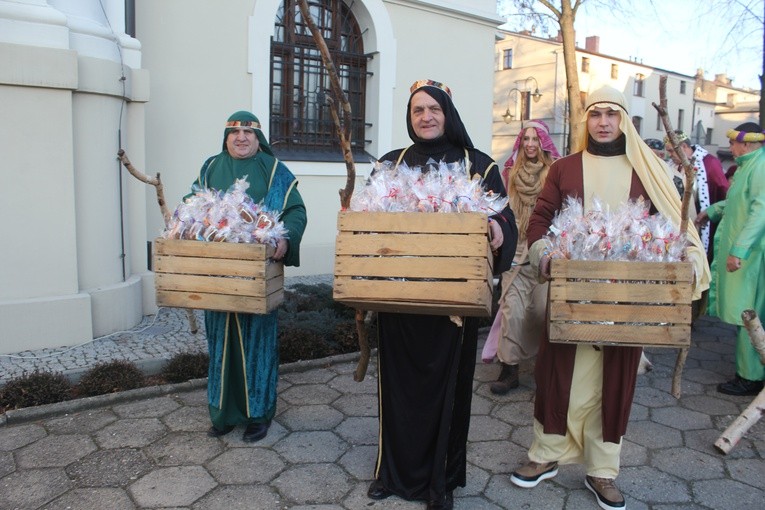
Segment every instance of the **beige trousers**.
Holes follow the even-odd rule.
[[[530,460],[541,463],[557,461],[561,464],[579,463],[584,464],[589,476],[615,479],[619,473],[621,445],[603,441],[601,412],[602,400],[603,357],[601,351],[595,349],[590,345],[578,345],[576,354],[567,421],[567,432],[565,436],[543,433],[543,426],[534,419],[534,437],[528,456]]]
[[[497,356],[500,361],[506,364],[515,364],[533,357],[537,354],[540,340],[546,327],[545,318],[548,283],[539,284],[531,264],[519,266],[518,274],[513,278],[511,277],[512,269],[503,273],[499,312],[501,323],[500,334],[497,350]]]

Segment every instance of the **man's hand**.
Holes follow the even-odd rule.
[[[726,263],[726,268],[728,272],[734,272],[741,268],[741,259],[737,257],[728,255]]]
[[[272,258],[274,260],[282,260],[286,254],[288,247],[288,243],[287,239],[283,238],[277,242],[276,250]]]
[[[705,209],[699,213],[698,214],[694,220],[694,223],[698,230],[702,228],[709,222],[709,218],[707,213]]]
[[[551,280],[550,265],[551,259],[549,255],[543,255],[539,262],[539,274],[544,280],[549,281]]]
[[[490,237],[490,244],[492,251],[496,251],[502,246],[503,242],[503,233],[501,228],[499,224],[493,219],[489,219]]]

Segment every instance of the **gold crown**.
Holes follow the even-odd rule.
[[[451,91],[449,87],[442,83],[434,80],[424,79],[426,80],[416,80],[410,88],[410,95],[420,88],[427,86],[438,88],[445,92],[450,97],[452,97]]]

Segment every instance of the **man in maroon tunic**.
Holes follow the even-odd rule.
[[[528,454],[529,461],[511,474],[511,482],[523,488],[535,487],[540,481],[557,475],[558,464],[583,463],[588,470],[584,485],[595,494],[599,506],[605,510],[626,508],[625,499],[614,483],[619,471],[621,440],[626,431],[642,347],[601,346],[551,343],[544,332],[535,369],[536,391],[534,418],[534,439]],[[583,201],[585,211],[590,210],[594,197],[612,210],[630,199],[642,197],[650,201],[652,214],[658,212],[680,225],[680,201],[675,188],[661,161],[641,139],[630,120],[623,93],[605,86],[591,94],[585,112],[585,139],[579,141],[580,151],[556,161],[551,168],[530,220],[527,235],[531,265],[538,267],[540,279],[549,279],[550,258],[542,238],[567,197],[571,196]],[[696,298],[708,286],[709,270],[703,248],[695,228],[689,226],[688,234],[691,242],[686,256],[694,265]]]

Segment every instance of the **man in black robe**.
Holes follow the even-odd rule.
[[[466,485],[466,451],[472,396],[472,386],[476,360],[478,323],[476,318],[461,318],[461,326],[447,316],[387,313],[378,313],[379,426],[380,430],[375,479],[367,492],[371,499],[383,499],[394,494],[408,500],[426,500],[428,510],[452,509],[452,490]],[[421,168],[424,173],[441,161],[448,163],[463,161],[471,178],[477,175],[482,178],[484,188],[505,196],[505,191],[497,165],[490,157],[474,148],[452,100],[448,87],[432,80],[422,80],[413,84],[407,110],[407,128],[414,145],[387,153],[380,160]],[[506,206],[501,212],[490,217],[491,247],[495,255],[494,270],[498,275],[509,268],[516,248],[517,228],[512,211]]]

